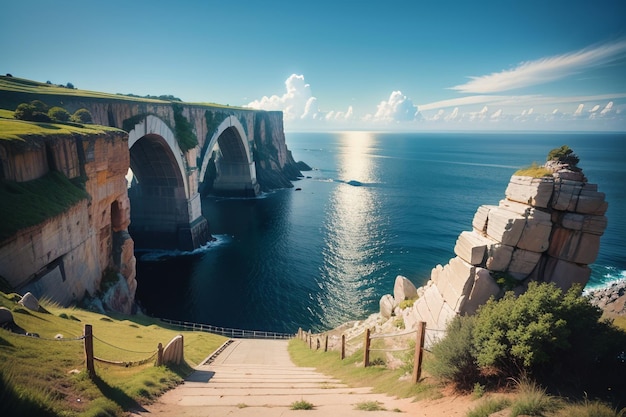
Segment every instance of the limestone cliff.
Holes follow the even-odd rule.
[[[512,175],[504,198],[497,206],[485,205],[479,207],[472,222],[472,230],[461,232],[454,248],[456,256],[445,266],[437,265],[432,271],[430,280],[416,292],[418,297],[411,308],[396,309],[395,314],[403,316],[407,329],[415,326],[418,321],[425,321],[430,329],[443,331],[450,320],[456,315],[472,314],[492,296],[499,297],[508,289],[523,293],[529,281],[551,282],[565,290],[578,283],[584,288],[592,272],[587,265],[594,262],[599,250],[600,238],[606,228],[607,220],[604,215],[608,206],[603,193],[599,192],[596,184],[588,183],[582,171],[562,165],[549,163],[545,166],[554,172],[551,176],[540,178]],[[389,296],[381,298],[381,312],[388,314],[403,300]]]
[[[106,273],[122,281],[127,292],[105,307],[126,313],[131,311],[136,287],[133,242],[127,232],[130,219],[130,207],[125,176],[129,165],[129,153],[126,132],[110,129],[94,133],[56,134],[53,125],[46,125],[50,135],[35,136],[26,141],[0,141],[0,157],[1,179],[18,183],[39,179],[51,171],[61,172],[65,177],[83,182],[87,197],[72,205],[59,214],[21,229],[0,241],[0,274],[13,288],[22,293],[29,291],[38,297],[44,296],[65,305],[78,302],[86,295],[95,296],[101,289],[101,280]]]

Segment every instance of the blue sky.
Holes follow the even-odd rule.
[[[171,94],[191,102],[211,102],[284,111],[287,130],[381,129],[425,130],[626,130],[626,2],[622,0],[462,1],[325,1],[306,2],[273,0],[255,1],[64,1],[33,0],[4,2],[0,16],[0,73],[61,84],[71,82],[80,89],[143,95]]]

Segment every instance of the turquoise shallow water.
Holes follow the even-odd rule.
[[[471,230],[471,219],[480,204],[498,204],[514,171],[535,161],[542,163],[550,149],[567,144],[579,155],[581,166],[590,182],[597,183],[609,203],[608,224],[588,287],[599,286],[616,279],[626,279],[626,134],[461,134],[457,133],[415,134],[361,132],[340,133],[287,133],[287,143],[296,160],[303,160],[316,169],[294,184],[298,189],[279,190],[256,199],[204,199],[203,211],[217,240],[192,253],[138,252],[138,299],[147,312],[156,316],[238,328],[294,332],[298,327],[324,329],[348,320],[361,318],[377,310],[379,297],[392,291],[395,276],[402,274],[418,285],[424,284],[435,264],[445,264],[453,255],[454,244],[460,231]]]

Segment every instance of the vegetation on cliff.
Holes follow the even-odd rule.
[[[626,332],[617,328],[609,321],[600,320],[603,311],[591,304],[587,298],[580,296],[580,288],[575,287],[564,293],[552,284],[529,283],[528,290],[519,296],[510,291],[499,301],[491,300],[481,307],[474,316],[458,316],[449,324],[446,337],[432,348],[435,360],[431,362],[430,372],[467,390],[476,383],[498,386],[506,383],[509,378],[531,377],[547,386],[577,395],[604,395],[626,390],[622,376],[626,370],[623,357],[626,346]]]
[[[12,119],[4,119],[0,113],[0,140],[15,141],[21,142],[25,145],[31,143],[36,146],[42,140],[54,140],[55,137],[74,136],[84,136],[102,134],[109,132],[115,132],[119,129],[96,125],[61,124],[57,123],[35,123]]]
[[[22,103],[18,105],[14,113],[14,117],[19,120],[38,122],[47,122],[66,123],[70,122],[87,124],[93,121],[91,113],[86,109],[83,108],[79,109],[72,115],[62,107],[58,106],[51,107],[39,100],[34,100],[29,103]]]
[[[193,126],[182,113],[183,108],[180,104],[172,103],[173,113],[174,113],[175,131],[175,135],[178,143],[182,151],[185,152],[197,146],[198,142],[197,138],[193,130]]]
[[[526,176],[536,178],[548,177],[552,176],[552,171],[548,169],[543,166],[539,166],[535,161],[528,167],[520,169],[513,174],[519,176]]]
[[[78,180],[69,180],[61,172],[53,171],[43,177],[35,180],[24,182],[17,182],[4,180],[0,181],[0,223],[0,241],[12,236],[20,230],[41,223],[47,219],[61,214],[81,200],[89,198],[88,194]]]
[[[78,309],[68,309],[44,302],[42,312],[29,311],[15,302],[17,295],[0,293],[0,306],[11,310],[15,322],[14,329],[37,333],[39,337],[28,337],[0,328],[0,415],[76,416],[80,415],[121,416],[155,399],[158,395],[182,382],[182,378],[225,341],[225,337],[199,332],[182,332],[185,341],[184,352],[186,362],[176,367],[154,366],[154,360],[144,364],[134,364],[149,355],[156,350],[158,343],[165,345],[180,332],[144,316],[107,316]],[[91,380],[84,369],[84,354],[83,341],[79,339],[83,333],[84,323],[93,325],[95,356],[108,360],[126,362],[132,366],[115,366],[96,362],[97,379]]]

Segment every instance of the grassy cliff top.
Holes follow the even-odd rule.
[[[18,95],[22,94],[26,97],[27,95],[52,96],[70,96],[77,99],[99,99],[123,101],[163,104],[170,104],[171,100],[163,100],[155,98],[148,98],[130,95],[91,91],[89,90],[74,89],[52,84],[43,83],[31,80],[14,77],[0,76],[0,92],[4,91]],[[214,103],[192,103],[180,102],[181,104],[205,107],[214,107],[230,109],[251,110],[243,107],[231,106]],[[0,107],[6,107],[0,96]],[[30,101],[26,99],[23,101]]]
[[[5,118],[11,112],[4,110],[0,110],[0,141],[4,140],[11,141],[19,141],[23,142],[39,138],[43,139],[71,135],[93,135],[104,134],[110,132],[122,132],[121,130],[105,126],[86,124],[82,125],[78,124],[62,123],[48,123],[32,122],[13,119]]]

